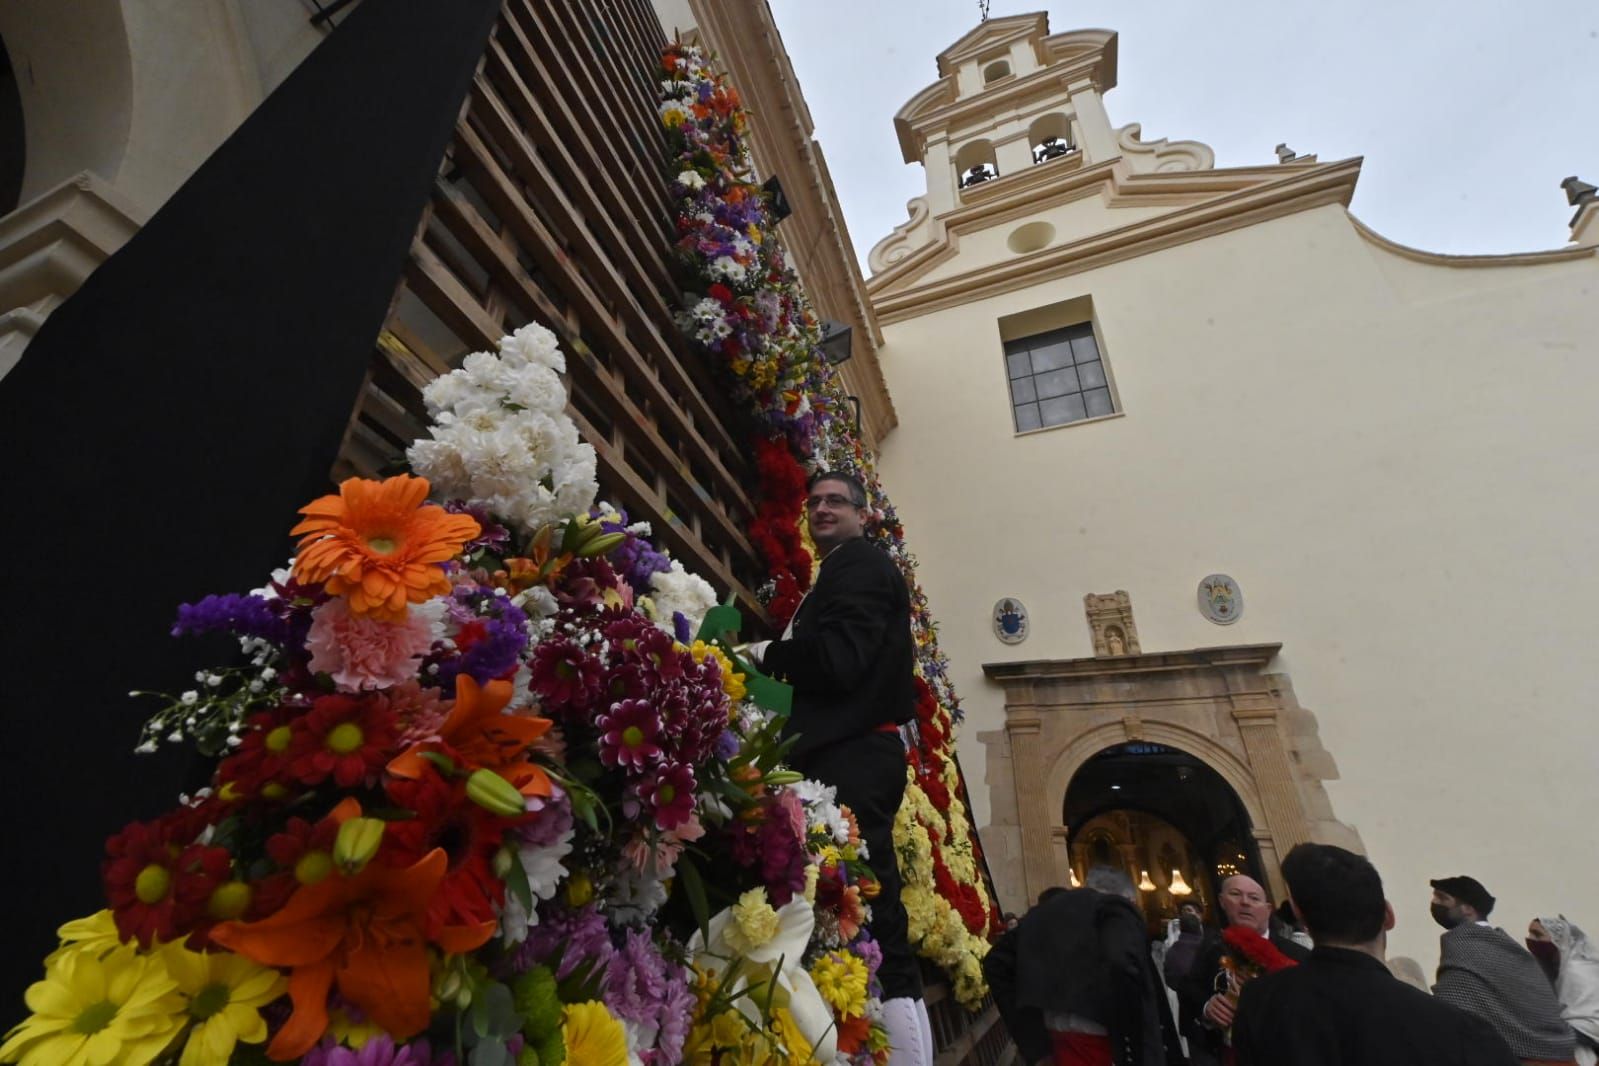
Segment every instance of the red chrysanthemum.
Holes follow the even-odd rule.
[[[668,764],[656,768],[637,783],[637,795],[644,808],[653,815],[654,824],[662,831],[673,829],[687,821],[693,815],[695,780],[692,767],[682,764]]]
[[[289,721],[299,711],[280,708],[254,715],[247,721],[245,730],[240,737],[240,746],[218,765],[217,780],[219,794],[230,800],[251,798],[260,795],[269,799],[282,798],[284,791],[281,784],[291,760],[290,745],[293,734]]]
[[[530,663],[530,685],[548,711],[583,710],[593,705],[604,683],[604,666],[573,641],[562,639],[541,641],[535,648]]]
[[[294,724],[287,771],[292,778],[304,784],[316,785],[330,778],[343,789],[374,783],[394,751],[396,736],[395,717],[385,701],[335,694],[316,698],[311,710]]]
[[[149,823],[132,823],[107,841],[107,858],[102,865],[103,883],[120,936],[149,948],[153,940],[170,941],[193,931],[206,920],[211,894],[227,877],[232,858],[226,850],[191,843],[194,828],[186,818],[167,818]]]

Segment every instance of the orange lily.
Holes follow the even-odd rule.
[[[512,682],[497,679],[482,686],[468,674],[457,675],[455,703],[439,731],[438,742],[426,741],[412,746],[389,763],[388,771],[401,778],[418,779],[430,766],[423,754],[443,746],[469,769],[490,768],[511,782],[525,796],[550,796],[552,783],[544,770],[528,758],[528,750],[554,723],[545,717],[502,714],[513,694]]]
[[[268,1056],[279,1062],[300,1058],[322,1037],[329,1024],[327,1001],[332,986],[398,1041],[422,1032],[430,1024],[430,975],[426,929],[428,907],[446,872],[447,856],[437,848],[410,867],[397,869],[371,862],[354,876],[335,875],[297,890],[280,910],[259,922],[225,922],[212,929],[212,940],[263,965],[290,969],[288,990],[293,1004],[293,1014],[268,1047]],[[437,932],[434,942],[446,953],[466,953],[484,944],[497,926],[492,921],[472,926],[445,926]]]

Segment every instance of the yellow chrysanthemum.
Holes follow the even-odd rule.
[[[725,928],[724,937],[735,951],[744,954],[769,942],[780,929],[780,918],[767,900],[764,888],[757,887],[743,893],[736,904],[731,908],[733,921]]]
[[[790,1011],[786,1008],[776,1008],[771,1014],[771,1028],[776,1041],[787,1057],[787,1061],[794,1064],[811,1063],[814,1057],[813,1048],[801,1032]]]
[[[566,1049],[566,1066],[628,1066],[628,1052],[626,1034],[622,1023],[611,1014],[602,1002],[589,1001],[566,1005],[563,1016],[562,1033]]]
[[[242,956],[226,952],[198,953],[174,944],[162,950],[162,958],[194,1022],[184,1046],[178,1066],[226,1066],[239,1042],[257,1044],[265,1041],[269,1029],[259,1010],[285,993],[287,980],[278,970],[263,967]]]
[[[864,960],[852,953],[829,953],[818,958],[809,972],[820,994],[841,1021],[864,1015],[867,996],[868,971]]]
[[[47,967],[65,954],[81,951],[99,955],[120,946],[121,940],[111,910],[104,909],[91,915],[70,921],[57,928],[61,945],[45,959]]]
[[[184,1000],[160,959],[121,947],[103,956],[86,950],[64,953],[47,968],[45,978],[29,987],[25,1000],[32,1015],[11,1030],[0,1052],[0,1061],[18,1063],[22,1066],[97,1066],[113,1062],[126,1066],[144,1066],[164,1050],[187,1020]]]

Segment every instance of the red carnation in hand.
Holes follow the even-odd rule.
[[[1223,930],[1223,939],[1228,948],[1240,961],[1268,973],[1272,973],[1296,965],[1295,961],[1282,953],[1268,938],[1249,928],[1238,925],[1232,925]]]

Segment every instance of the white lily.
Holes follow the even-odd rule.
[[[815,927],[814,911],[803,896],[795,896],[788,904],[776,909],[776,930],[759,943],[749,943],[731,906],[718,913],[708,922],[709,940],[696,931],[688,947],[695,966],[718,977],[735,961],[742,961],[739,974],[728,991],[736,993],[755,981],[774,980],[786,997],[788,1008],[800,1032],[813,1047],[816,1061],[831,1062],[836,1056],[836,1028],[831,1011],[801,963]],[[760,1012],[752,996],[742,996],[736,1001],[741,1012],[752,1021],[760,1025]]]

